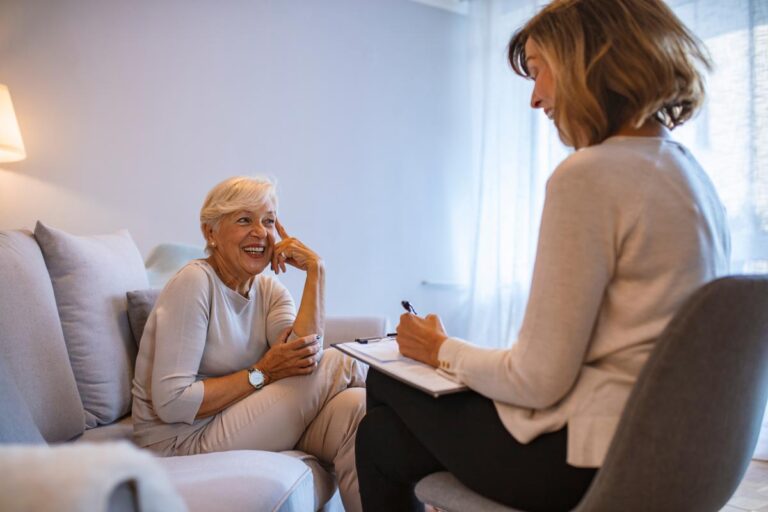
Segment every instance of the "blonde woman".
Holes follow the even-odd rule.
[[[324,266],[321,258],[298,239],[289,236],[278,220],[275,187],[269,180],[237,176],[215,186],[207,195],[200,214],[201,229],[207,243],[207,258],[190,262],[167,283],[148,319],[137,358],[133,388],[134,435],[137,443],[162,455],[181,455],[241,449],[278,451],[300,449],[333,466],[338,478],[341,497],[347,511],[361,509],[354,463],[354,443],[356,428],[364,412],[364,367],[335,350],[322,354],[322,335],[324,327]],[[306,278],[298,313],[286,287],[263,271],[285,272],[290,266],[305,273]]]
[[[556,168],[548,182],[529,301],[517,342],[505,350],[484,349],[446,334],[437,316],[402,315],[396,335],[402,354],[450,372],[473,391],[434,399],[372,371],[368,377],[368,409],[357,436],[357,464],[364,511],[421,509],[413,495],[413,484],[430,472],[447,469],[470,488],[497,501],[522,510],[541,511],[570,510],[580,501],[603,461],[628,396],[661,331],[684,300],[701,284],[728,272],[729,238],[723,207],[709,179],[688,149],[671,139],[669,131],[689,119],[704,100],[704,85],[698,66],[710,66],[699,42],[661,0],[558,0],[549,4],[511,38],[508,57],[515,72],[534,81],[531,105],[552,119],[564,143],[578,149]]]

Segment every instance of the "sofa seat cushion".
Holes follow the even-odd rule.
[[[40,248],[29,231],[13,230],[2,230],[0,234],[0,349],[0,357],[4,360],[9,376],[26,404],[33,420],[45,440],[52,442],[64,441],[82,433],[84,426],[83,408],[67,353],[52,286]]]
[[[118,421],[111,424],[101,426],[91,429],[86,430],[80,437],[76,439],[76,442],[84,442],[97,443],[123,440],[133,442],[133,430],[132,417],[128,415]]]
[[[148,287],[148,281],[141,256],[129,233],[123,229],[115,234],[96,236],[76,236],[47,226],[38,222],[34,233],[43,254],[53,287],[65,340],[70,360],[85,411],[86,426],[90,428],[111,423],[129,412],[131,404],[131,385],[136,349],[128,322],[126,291]]]
[[[328,502],[334,499],[341,503],[338,493],[338,487],[334,475],[330,472],[330,468],[323,464],[314,456],[298,450],[281,451],[280,453],[300,460],[309,467],[312,472],[314,484],[315,506],[315,510],[323,510],[328,512],[336,509]]]
[[[279,453],[251,450],[242,450],[163,458],[157,459],[167,471],[172,482],[191,512],[206,512],[246,510],[293,512],[314,510],[313,476],[309,467],[299,460]]]

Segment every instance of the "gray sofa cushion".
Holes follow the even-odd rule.
[[[314,496],[312,472],[303,462],[283,454],[253,450],[242,450],[163,458],[157,459],[167,471],[172,482],[191,512],[208,512],[246,510],[293,512],[314,510]]]
[[[161,289],[147,289],[145,290],[138,290],[127,292],[128,315],[133,338],[138,348],[148,317],[160,293]]]
[[[131,416],[127,416],[113,423],[86,430],[82,435],[75,440],[75,442],[83,442],[96,443],[112,441],[133,441],[133,425]]]
[[[128,232],[123,230],[111,235],[91,236],[75,236],[37,222],[35,236],[42,250],[52,282],[68,352],[85,411],[87,428],[91,428],[101,424],[108,424],[125,415],[131,407],[131,385],[136,349],[128,323],[126,291],[148,287],[146,274],[141,256]]]
[[[4,411],[0,415],[0,443],[44,444],[45,441],[35,423],[25,401],[19,392],[15,382],[6,367],[4,360],[0,358],[0,397],[0,411]]]
[[[42,436],[49,442],[65,441],[83,432],[84,426],[83,409],[67,354],[51,282],[41,252],[31,233],[27,231],[9,230],[0,232],[0,357],[4,361]],[[6,394],[6,388],[2,385],[2,394]],[[8,409],[2,407],[3,415]]]

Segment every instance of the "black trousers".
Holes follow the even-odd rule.
[[[560,511],[572,509],[586,492],[597,470],[592,468],[577,468],[566,464],[567,429],[545,434],[525,445],[516,441],[501,423],[492,401],[472,391],[434,398],[371,369],[367,379],[367,413],[358,428],[356,443],[356,462],[363,507],[366,512],[423,510],[423,506],[414,496],[414,486],[424,475],[443,470],[450,471],[465,485],[482,495],[512,507],[528,511]]]

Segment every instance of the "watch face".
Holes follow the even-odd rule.
[[[262,372],[256,369],[249,370],[249,382],[254,388],[259,389],[264,386],[264,376]]]

